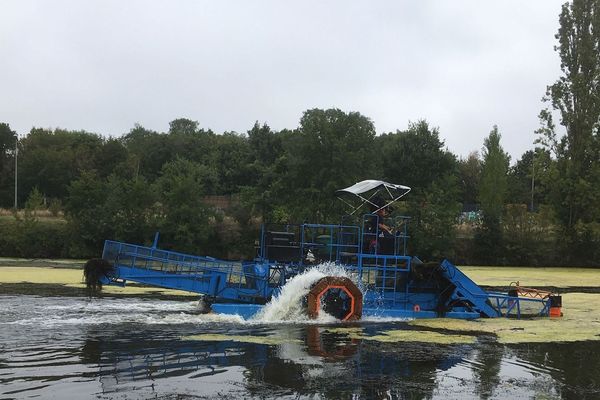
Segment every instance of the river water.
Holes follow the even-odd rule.
[[[58,292],[47,293],[30,285],[25,289],[0,293],[0,398],[81,399],[186,399],[205,398],[234,399],[240,398],[381,399],[555,398],[600,399],[600,342],[500,345],[489,335],[479,335],[474,344],[441,344],[406,342],[384,342],[353,337],[349,328],[360,329],[370,336],[389,329],[413,329],[404,321],[368,321],[357,324],[292,322],[286,323],[247,322],[239,318],[198,314],[198,302],[188,298],[108,297],[91,300],[84,296]]]

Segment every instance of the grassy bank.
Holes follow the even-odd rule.
[[[82,269],[87,260],[83,259],[54,259],[34,258],[30,259],[24,258],[18,258],[0,257],[0,268],[5,267],[42,267],[57,268]]]

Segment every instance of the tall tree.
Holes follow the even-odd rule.
[[[599,131],[600,113],[600,15],[600,0],[575,0],[563,5],[559,19],[560,25],[556,38],[559,44],[554,48],[560,56],[562,74],[557,81],[548,87],[544,100],[549,106],[539,114],[542,125],[539,131],[540,141],[553,151],[556,158],[554,183],[552,197],[556,213],[562,224],[571,254],[586,254],[590,257],[598,258],[600,252],[590,255],[590,249],[600,247],[600,166],[600,135]],[[567,133],[562,137],[557,134],[553,118],[552,110],[558,111],[561,124]]]
[[[456,172],[457,165],[455,156],[446,150],[444,143],[440,138],[439,131],[437,127],[430,127],[427,121],[422,120],[415,123],[410,123],[407,131],[397,131],[377,138],[378,162],[385,178],[391,182],[403,184],[412,187],[414,192],[421,192],[426,190],[430,184],[446,174]]]
[[[411,238],[410,243],[413,253],[425,259],[438,259],[452,256],[451,250],[455,236],[455,222],[459,212],[458,164],[455,156],[445,149],[444,143],[439,136],[439,130],[430,126],[426,121],[422,120],[415,123],[411,123],[406,131],[399,131],[376,138],[377,162],[385,180],[395,183],[408,185],[413,189],[407,198],[408,202],[408,213],[412,219],[409,226]]]
[[[103,144],[104,140],[98,135],[82,131],[69,131],[61,129],[50,130],[38,128],[33,128],[27,137],[21,140],[22,148],[19,154],[19,169],[20,173],[19,186],[19,192],[23,196],[20,200],[24,201],[28,193],[36,186],[45,197],[64,199],[67,195],[67,188],[72,181],[78,178],[83,171],[91,171],[97,169],[96,158]]]
[[[482,162],[480,160],[478,152],[475,151],[470,153],[466,159],[459,160],[460,181],[462,190],[462,200],[464,205],[470,212],[474,209],[475,205],[478,201],[478,192],[481,175]]]
[[[508,202],[515,204],[525,204],[529,206],[529,211],[537,210],[539,205],[547,203],[547,195],[549,183],[547,175],[551,166],[551,161],[549,152],[540,148],[526,151],[516,163],[510,168],[508,178]]]
[[[199,122],[184,118],[180,118],[174,120],[169,123],[169,133],[172,134],[176,133],[181,134],[195,134],[198,130]]]
[[[209,224],[209,219],[213,214],[210,208],[202,203],[202,196],[206,194],[205,182],[214,181],[214,172],[202,165],[182,158],[178,158],[173,161],[167,163],[163,166],[160,177],[155,184],[160,204],[158,222],[160,230],[164,238],[163,243],[168,247],[200,255],[204,251],[209,250],[209,240],[213,231]]]
[[[305,112],[300,121],[300,127],[284,140],[284,150],[286,154],[286,172],[280,183],[280,198],[289,216],[296,221],[306,218],[318,221],[334,221],[343,214],[333,195],[336,190],[354,183],[359,180],[371,178],[376,162],[373,149],[375,129],[371,120],[357,112],[344,112],[338,109],[312,109]]]
[[[247,133],[249,146],[248,167],[250,179],[246,184],[242,191],[242,200],[253,212],[261,216],[264,221],[272,210],[272,206],[276,200],[276,196],[273,189],[278,175],[276,172],[276,161],[285,159],[283,151],[282,140],[281,135],[273,132],[267,124],[260,125],[256,121],[254,125]]]
[[[501,219],[507,194],[508,182],[507,176],[510,158],[500,145],[501,136],[496,125],[494,126],[488,137],[484,139],[482,173],[479,191],[479,201],[483,216],[482,225],[476,235],[477,248],[480,252],[480,259],[485,262],[495,262],[501,257],[503,250]]]
[[[510,158],[508,154],[503,149],[500,143],[501,136],[496,125],[494,126],[488,137],[484,139],[483,157],[482,174],[479,193],[479,199],[483,213],[493,219],[499,220],[502,214],[508,187],[508,180],[507,176]]]
[[[143,178],[128,178],[114,174],[106,178],[98,176],[95,172],[84,171],[80,177],[70,183],[68,188],[69,196],[65,205],[65,212],[71,231],[76,238],[73,242],[72,253],[81,256],[87,256],[98,254],[104,240],[109,239],[121,240],[126,242],[139,243],[149,242],[156,227],[156,211],[157,190]]]
[[[252,162],[262,166],[267,166],[272,165],[281,154],[282,150],[281,145],[281,138],[276,135],[266,123],[260,126],[258,122],[255,122],[254,126],[247,132],[252,158]]]
[[[239,193],[241,187],[247,185],[250,179],[250,170],[247,163],[250,149],[247,137],[233,132],[226,132],[215,137],[216,149],[216,160],[212,167],[216,169],[218,180],[218,193],[225,194]],[[211,187],[206,184],[209,195]],[[215,181],[213,187],[217,186]]]
[[[17,138],[16,132],[12,130],[8,123],[0,123],[0,207],[11,207],[13,198],[12,195],[14,187],[14,164],[15,146]]]
[[[135,175],[140,175],[145,177],[150,181],[154,181],[160,174],[163,165],[167,162],[171,160],[171,151],[168,145],[167,136],[147,129],[137,124],[122,138],[123,142],[129,153],[130,161],[135,171]]]
[[[86,171],[78,178],[69,183],[68,190],[68,195],[65,205],[65,215],[73,233],[73,239],[69,252],[77,257],[86,257],[99,253],[103,240],[111,238],[113,234],[110,223],[110,216],[105,207],[108,196],[107,184],[105,180],[98,177],[94,172]]]

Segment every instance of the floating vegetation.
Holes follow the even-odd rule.
[[[585,285],[598,287],[599,293],[562,293],[564,317],[558,318],[508,319],[504,318],[468,320],[448,319],[419,319],[408,322],[410,326],[417,328],[422,327],[430,330],[391,330],[380,332],[372,337],[366,334],[360,325],[326,327],[326,331],[333,333],[346,334],[351,338],[372,341],[393,342],[462,343],[473,343],[479,333],[494,335],[499,343],[571,342],[591,340],[600,341],[600,271],[588,269],[501,267],[503,268],[464,267],[465,272],[480,284],[493,285],[505,285],[511,281],[520,280],[522,284],[529,286],[547,286],[564,287]],[[85,289],[85,285],[81,281],[81,269],[38,267],[26,267],[0,266],[0,284],[17,284],[22,283],[54,285]],[[133,284],[125,287],[113,286],[104,286],[103,291],[108,294],[131,295],[181,295],[197,297],[197,294],[181,291],[140,286]],[[212,339],[204,335],[197,335],[193,340],[227,340],[273,344],[295,342],[294,338],[279,338],[267,336],[252,336],[212,335]]]
[[[557,287],[562,288],[588,286],[589,287],[598,287],[600,292],[600,271],[596,269],[586,268],[544,268],[522,267],[460,267],[461,270],[479,285],[496,286],[508,286],[511,282],[520,281],[521,285],[528,287]]]
[[[289,338],[278,336],[269,336],[247,335],[237,335],[215,334],[199,334],[197,335],[185,336],[180,339],[184,340],[207,341],[221,342],[226,341],[271,345],[276,345],[288,343],[302,343],[300,339]]]
[[[497,335],[497,341],[501,343],[569,342],[592,340],[600,340],[600,294],[576,293],[568,293],[563,295],[563,317],[557,318],[509,319],[503,318],[471,320],[444,319],[413,320],[408,323],[413,326],[456,332],[479,332]]]
[[[81,287],[85,287],[81,283],[81,269],[52,268],[44,267],[24,267],[2,266],[0,268],[0,282],[5,283],[32,283],[55,284],[77,284]]]
[[[353,327],[328,327],[323,330],[330,333],[338,334],[355,335],[362,335],[363,332],[363,328],[359,326],[355,326]]]
[[[85,290],[86,286],[82,281],[82,270],[80,269],[41,267],[24,267],[0,266],[0,284],[17,284],[21,283],[58,285]],[[103,292],[107,294],[132,295],[150,294],[171,295],[198,297],[198,294],[189,292],[170,289],[163,289],[155,287],[147,287],[134,284],[129,284],[125,287],[106,285],[103,288]]]
[[[366,335],[360,327],[352,327],[350,328],[329,328],[325,330],[333,333],[346,334],[352,339],[356,339],[372,341],[387,342],[418,342],[440,344],[470,344],[476,342],[476,337],[471,335],[458,334],[454,334],[446,332],[440,333],[440,332],[416,330],[388,330],[379,332],[377,335]]]

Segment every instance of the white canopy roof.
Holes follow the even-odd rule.
[[[381,186],[387,189],[398,190],[403,190],[410,191],[411,188],[403,185],[393,184],[378,180],[364,180],[344,189],[340,189],[335,193],[345,192],[357,195],[370,191]]]
[[[393,184],[379,180],[364,180],[344,189],[336,190],[338,198],[354,209],[350,214],[351,215],[358,211],[362,206],[367,205],[371,207],[376,212],[391,205],[409,192],[411,188],[403,185]],[[353,205],[341,197],[339,197],[346,193],[354,195],[359,198],[361,203],[358,205]],[[379,199],[379,196],[385,192],[387,199]],[[366,192],[371,192],[370,194],[363,196]]]

